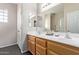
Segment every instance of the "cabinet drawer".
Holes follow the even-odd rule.
[[[28,39],[31,41],[35,42],[35,37],[30,35],[28,35]]]
[[[51,49],[49,50],[53,51],[58,54],[66,55],[71,54],[69,55],[75,54],[79,54],[79,51],[76,51],[67,47],[55,42],[51,41],[47,41],[47,49]]]
[[[28,41],[28,49],[34,56],[35,54],[35,43],[29,40]]]
[[[36,55],[40,55],[41,54],[37,51],[36,50]]]
[[[40,38],[36,38],[36,44],[38,44],[42,46],[42,47],[46,47],[46,40]]]
[[[56,53],[48,49],[47,50],[47,55],[58,55]]]
[[[37,44],[36,45],[36,52],[37,50],[40,54],[41,55],[46,55],[46,48],[43,47]]]

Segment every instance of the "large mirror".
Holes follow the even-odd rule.
[[[56,32],[65,32],[65,25],[64,21],[65,23],[64,18],[64,8],[63,4],[61,4],[53,8],[49,9],[51,10],[48,10],[46,14],[44,14],[45,26],[45,28],[52,31],[52,30]]]
[[[65,31],[64,28],[64,14],[63,10],[61,10],[57,12],[51,14],[51,30],[54,30],[56,32],[64,32]]]
[[[46,12],[48,13],[44,14],[44,18],[45,24],[44,24],[46,29],[55,31],[56,32],[68,32],[75,33],[79,33],[79,3],[63,3],[65,4],[60,4],[54,7],[47,11]]]

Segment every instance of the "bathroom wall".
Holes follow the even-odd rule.
[[[15,4],[1,3],[0,5],[0,9],[7,9],[8,11],[8,22],[0,22],[0,48],[3,47],[9,46],[12,45],[17,44],[17,5]]]

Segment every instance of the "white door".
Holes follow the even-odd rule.
[[[21,42],[22,44],[21,39],[21,4],[18,4],[17,9],[17,43],[20,49],[21,49]]]

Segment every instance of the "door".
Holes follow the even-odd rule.
[[[18,4],[17,9],[17,43],[20,49],[22,49],[21,46],[21,42],[22,44],[21,39],[21,4]]]

